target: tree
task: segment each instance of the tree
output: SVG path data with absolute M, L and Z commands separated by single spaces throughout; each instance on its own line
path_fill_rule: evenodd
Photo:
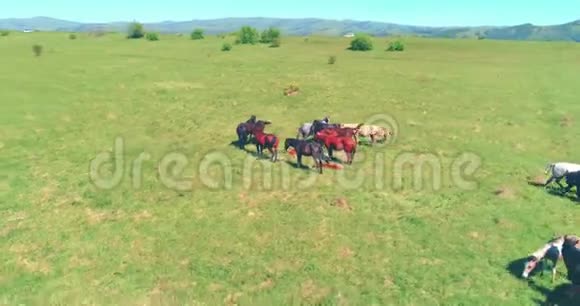
M 197 28 L 192 31 L 191 35 L 190 35 L 192 40 L 197 40 L 204 39 L 204 33 L 203 29 Z
M 257 30 L 256 29 L 249 26 L 243 26 L 238 33 L 238 37 L 236 43 L 243 44 L 252 44 L 252 45 L 257 43 L 259 39 L 259 34 Z
M 263 43 L 272 43 L 280 38 L 280 30 L 276 28 L 272 27 L 266 29 L 262 32 L 260 42 Z
M 354 38 L 351 42 L 350 50 L 357 51 L 368 51 L 373 49 L 373 46 L 372 39 L 369 35 L 365 34 L 356 34 Z
M 135 21 L 128 25 L 128 34 L 127 38 L 132 39 L 138 39 L 144 37 L 145 34 L 144 31 L 143 25 L 140 23 Z

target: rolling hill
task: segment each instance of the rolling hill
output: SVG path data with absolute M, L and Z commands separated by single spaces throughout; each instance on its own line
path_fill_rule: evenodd
M 176 21 L 168 21 L 145 24 L 146 29 L 163 33 L 188 33 L 194 28 L 202 28 L 209 34 L 229 33 L 238 29 L 242 26 L 247 25 L 262 29 L 270 26 L 274 26 L 279 28 L 288 35 L 313 35 L 336 36 L 351 32 L 365 32 L 375 36 L 404 35 L 430 37 L 455 38 L 472 38 L 483 37 L 491 39 L 506 40 L 572 41 L 580 42 L 580 20 L 560 25 L 540 26 L 528 24 L 500 27 L 427 27 L 368 21 L 318 19 L 314 18 L 295 19 L 265 18 L 258 17 L 254 18 L 230 18 L 206 20 Z M 23 19 L 0 19 L 0 29 L 15 30 L 33 29 L 41 31 L 62 31 L 85 32 L 98 30 L 120 32 L 126 29 L 128 22 L 102 23 L 84 23 L 62 20 L 46 17 L 36 17 Z

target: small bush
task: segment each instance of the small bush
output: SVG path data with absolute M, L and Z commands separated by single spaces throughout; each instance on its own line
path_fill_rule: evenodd
M 307 36 L 305 39 L 304 37 L 304 42 L 308 43 L 309 42 L 309 38 Z
M 281 43 L 281 42 L 280 38 L 277 38 L 273 40 L 270 45 L 271 48 L 276 48 L 280 47 Z
M 143 37 L 144 37 L 145 33 L 144 34 L 144 29 L 142 24 L 137 22 L 132 22 L 128 27 L 128 33 L 127 38 L 132 39 L 139 39 Z
M 199 29 L 194 29 L 190 35 L 191 39 L 194 40 L 199 40 L 204 39 L 204 32 L 203 30 L 198 28 Z
M 259 40 L 259 34 L 257 30 L 256 29 L 249 26 L 243 26 L 238 33 L 238 37 L 236 41 L 236 44 L 256 44 Z
M 70 34 L 69 34 L 68 38 L 71 40 L 75 40 L 77 38 L 76 34 L 72 33 Z
M 280 34 L 280 30 L 276 28 L 272 27 L 270 27 L 262 32 L 260 39 L 261 44 L 262 43 L 274 43 L 277 39 L 279 42 Z
M 405 47 L 403 43 L 400 41 L 395 41 L 390 43 L 389 44 L 389 48 L 388 46 L 387 51 L 404 51 Z
M 4 30 L 0 30 L 0 36 L 4 37 L 9 35 L 10 33 L 10 31 Z
M 150 41 L 157 41 L 159 40 L 159 36 L 158 33 L 152 32 L 150 32 L 146 34 L 146 39 Z
M 357 34 L 351 42 L 350 50 L 357 51 L 368 51 L 373 49 L 373 44 L 372 39 L 369 35 L 363 34 Z
M 232 50 L 232 46 L 231 44 L 226 42 L 226 43 L 223 44 L 221 50 L 224 51 L 228 51 Z
M 331 65 L 336 63 L 336 56 L 330 56 L 328 59 L 328 64 L 332 64 Z
M 36 44 L 35 43 L 32 48 L 35 55 L 36 56 L 38 57 L 42 55 L 43 48 L 42 45 Z

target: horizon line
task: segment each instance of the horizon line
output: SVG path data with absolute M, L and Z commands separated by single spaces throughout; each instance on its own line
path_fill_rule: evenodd
M 580 19 L 573 20 L 566 22 L 554 24 L 535 24 L 530 22 L 507 25 L 444 25 L 440 26 L 426 25 L 399 23 L 386 21 L 368 20 L 344 18 L 343 19 L 337 18 L 305 17 L 266 17 L 262 16 L 246 17 L 234 17 L 202 18 L 195 18 L 187 20 L 173 20 L 169 19 L 160 21 L 151 21 L 143 22 L 136 19 L 130 19 L 104 22 L 92 21 L 78 21 L 70 19 L 63 19 L 55 17 L 45 16 L 37 15 L 39 16 L 25 17 L 1 17 L 0 20 L 13 19 L 27 19 L 44 18 L 76 23 L 83 24 L 102 24 L 125 23 L 136 21 L 145 24 L 177 23 L 180 22 L 207 21 L 229 19 L 267 19 L 290 20 L 313 20 L 336 21 L 343 22 L 347 21 L 358 22 L 370 22 L 388 24 L 403 26 L 423 27 L 428 28 L 461 28 L 498 27 L 509 27 L 525 25 L 541 26 L 542 27 L 563 25 L 580 21 Z

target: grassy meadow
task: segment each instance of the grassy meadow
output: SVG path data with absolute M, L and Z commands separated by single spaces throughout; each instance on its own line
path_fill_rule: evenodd
M 556 283 L 552 285 L 549 272 L 528 282 L 516 278 L 521 260 L 556 234 L 579 233 L 580 207 L 570 199 L 527 184 L 527 177 L 541 176 L 548 161 L 580 162 L 577 150 L 580 146 L 580 44 L 557 42 L 520 42 L 405 38 L 405 52 L 386 52 L 388 38 L 374 38 L 375 50 L 368 52 L 348 52 L 349 38 L 285 37 L 280 47 L 234 45 L 230 52 L 221 52 L 223 41 L 234 42 L 230 37 L 191 41 L 188 36 L 162 35 L 160 41 L 128 40 L 116 33 L 98 37 L 82 34 L 70 41 L 67 33 L 13 33 L 0 39 L 0 262 L 0 305 L 512 305 L 538 305 L 553 289 L 566 282 L 562 263 Z M 382 113 L 397 119 L 397 140 L 383 147 L 360 146 L 353 165 L 341 171 L 328 170 L 322 175 L 290 167 L 293 158 L 281 150 L 280 161 L 272 166 L 271 181 L 266 170 L 271 163 L 231 146 L 237 124 L 252 115 L 274 122 L 267 129 L 283 138 L 295 136 L 298 125 L 329 114 L 331 122 L 359 123 Z M 396 158 L 409 154 L 434 156 L 441 167 L 441 188 L 413 189 L 413 169 L 405 168 L 402 188 L 392 186 Z M 124 139 L 124 174 L 119 185 L 109 191 L 96 188 L 89 178 L 89 162 L 102 152 L 112 152 L 116 136 Z M 168 153 L 182 154 L 189 161 L 183 173 L 193 190 L 180 192 L 167 187 L 158 173 L 158 165 Z M 455 159 L 466 151 L 481 158 L 481 166 L 468 179 L 477 183 L 475 190 L 459 189 L 450 177 Z M 226 171 L 213 166 L 201 175 L 199 170 L 209 153 L 231 162 L 232 186 L 209 189 L 203 179 L 226 179 Z M 145 152 L 140 186 L 133 186 L 132 162 Z M 283 96 L 283 89 L 295 82 L 301 90 L 297 96 Z M 42 56 L 35 57 L 31 49 L 35 43 L 44 46 Z M 340 183 L 358 177 L 363 181 L 356 186 Z M 427 181 L 436 170 L 426 170 L 422 177 Z M 328 65 L 328 56 L 336 56 L 336 64 Z M 299 183 L 309 179 L 315 182 L 304 187 Z

